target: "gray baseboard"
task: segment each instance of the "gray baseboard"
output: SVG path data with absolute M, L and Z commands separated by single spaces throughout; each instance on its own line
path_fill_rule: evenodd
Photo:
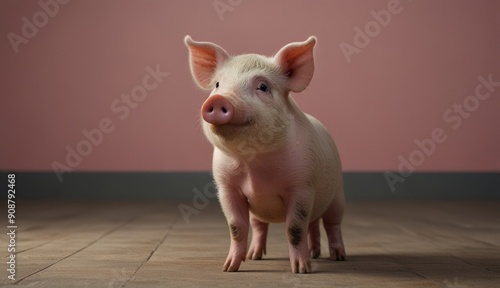
M 214 188 L 211 174 L 207 172 L 76 172 L 64 174 L 64 180 L 60 182 L 53 172 L 18 172 L 16 176 L 16 199 L 74 199 L 121 200 L 192 199 L 197 191 L 213 193 Z M 487 200 L 500 200 L 500 173 L 415 173 L 395 183 L 392 191 L 383 172 L 345 172 L 344 177 L 346 196 L 348 200 Z M 7 171 L 0 171 L 0 183 L 4 183 L 0 189 L 2 199 L 6 199 L 7 185 Z
M 402 179 L 402 182 L 396 182 L 393 186 L 394 190 L 392 190 L 386 179 L 387 175 L 383 172 L 369 173 L 344 173 L 345 191 L 348 199 L 371 200 L 403 200 L 407 199 L 422 200 L 488 200 L 493 199 L 500 200 L 500 173 L 468 173 L 446 172 L 415 173 Z M 393 175 L 400 175 L 395 171 Z

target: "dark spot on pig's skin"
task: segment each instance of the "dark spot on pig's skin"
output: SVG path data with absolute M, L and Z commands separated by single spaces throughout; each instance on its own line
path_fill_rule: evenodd
M 255 120 L 252 118 L 247 118 L 242 125 L 243 126 L 251 125 L 255 123 Z
M 299 245 L 301 240 L 302 230 L 301 228 L 295 225 L 290 228 L 289 229 L 288 234 L 289 232 L 290 242 L 295 248 Z
M 295 214 L 298 219 L 303 222 L 305 222 L 307 219 L 307 213 L 305 209 L 301 206 L 298 206 L 296 209 Z
M 234 239 L 236 239 L 238 235 L 239 231 L 239 230 L 234 224 L 230 224 L 230 231 L 233 238 Z

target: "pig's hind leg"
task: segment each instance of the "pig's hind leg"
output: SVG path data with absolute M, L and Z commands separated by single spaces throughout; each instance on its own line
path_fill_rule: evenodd
M 250 221 L 252 229 L 252 238 L 250 246 L 248 250 L 247 258 L 253 260 L 258 260 L 262 259 L 262 256 L 266 254 L 266 243 L 268 228 L 269 224 L 261 221 L 256 218 L 251 212 L 250 214 Z
M 323 224 L 327 234 L 328 238 L 330 257 L 331 260 L 346 260 L 346 256 L 341 230 L 341 226 L 342 218 L 344 210 L 345 203 L 345 199 L 343 190 L 341 189 L 323 215 Z
M 319 257 L 321 252 L 320 245 L 320 239 L 321 241 L 320 235 L 320 231 L 319 226 L 320 218 L 319 218 L 309 224 L 308 231 L 308 241 L 309 251 L 312 258 L 317 258 Z

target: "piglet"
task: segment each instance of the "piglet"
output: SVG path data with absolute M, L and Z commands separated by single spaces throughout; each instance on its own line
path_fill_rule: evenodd
M 320 256 L 320 238 L 319 223 L 321 218 L 328 237 L 330 260 L 345 260 L 346 256 L 341 231 L 341 224 L 345 202 L 340 158 L 335 145 L 326 128 L 316 118 L 301 111 L 289 92 L 300 92 L 308 86 L 313 76 L 314 68 L 313 50 L 317 40 L 313 35 L 304 42 L 293 42 L 280 49 L 273 58 L 255 54 L 246 54 L 231 56 L 221 47 L 209 42 L 197 42 L 187 35 L 184 40 L 189 52 L 189 64 L 194 81 L 200 88 L 212 91 L 201 107 L 202 128 L 206 138 L 214 145 L 213 162 L 213 176 L 217 187 L 219 200 L 228 223 L 231 240 L 229 252 L 222 271 L 237 271 L 244 259 L 261 259 L 266 252 L 266 239 L 269 223 L 285 222 L 292 273 L 311 273 L 311 257 L 316 258 Z M 251 244 L 247 250 L 249 224 L 252 228 Z

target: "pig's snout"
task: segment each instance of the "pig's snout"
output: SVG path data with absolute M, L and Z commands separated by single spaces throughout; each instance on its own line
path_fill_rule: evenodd
M 214 125 L 220 125 L 229 123 L 233 119 L 234 113 L 234 106 L 224 97 L 220 95 L 213 95 L 206 100 L 202 107 L 201 112 L 203 119 L 207 122 Z

